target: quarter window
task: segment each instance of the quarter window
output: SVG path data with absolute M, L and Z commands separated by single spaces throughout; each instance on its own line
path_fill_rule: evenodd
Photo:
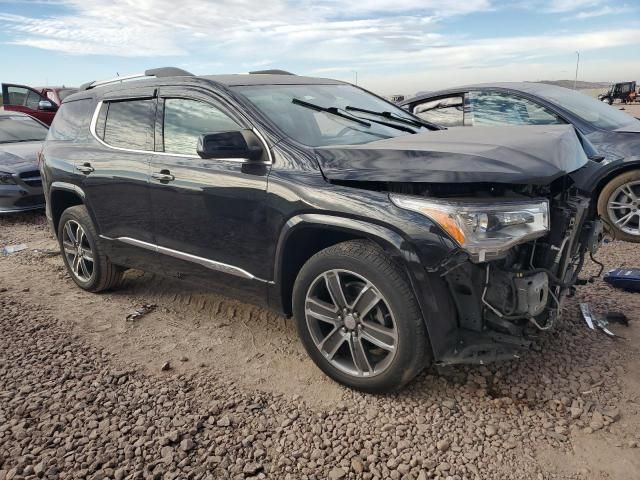
M 163 129 L 164 151 L 170 153 L 192 155 L 197 155 L 196 151 L 199 135 L 223 131 L 237 130 L 241 128 L 235 121 L 214 106 L 195 100 L 175 98 L 167 98 L 164 104 L 164 118 Z
M 464 99 L 461 94 L 456 96 L 443 98 L 422 103 L 414 107 L 413 113 L 419 117 L 434 124 L 449 127 L 454 127 L 463 126 L 464 122 Z
M 113 102 L 103 104 L 103 110 L 99 114 L 98 122 L 96 126 L 96 134 L 103 139 L 105 143 L 115 147 L 130 149 L 134 150 L 153 151 L 154 145 L 155 100 L 149 99 L 147 100 L 132 100 Z
M 540 105 L 524 98 L 496 92 L 470 92 L 470 102 L 473 121 L 474 126 L 522 125 L 533 125 L 564 124 L 565 122 L 552 112 Z

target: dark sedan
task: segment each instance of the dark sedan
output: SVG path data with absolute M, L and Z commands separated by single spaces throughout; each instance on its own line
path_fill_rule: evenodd
M 0 110 L 0 214 L 44 208 L 45 202 L 43 194 L 41 178 L 37 163 L 37 155 L 48 132 L 48 127 L 41 122 L 25 114 Z
M 589 140 L 604 157 L 601 161 L 603 167 L 592 181 L 597 195 L 598 212 L 605 221 L 616 238 L 640 243 L 640 121 L 626 113 L 586 95 L 569 89 L 547 84 L 523 82 L 519 83 L 498 83 L 467 86 L 425 93 L 404 101 L 401 105 L 423 119 L 447 127 L 525 125 L 571 124 Z

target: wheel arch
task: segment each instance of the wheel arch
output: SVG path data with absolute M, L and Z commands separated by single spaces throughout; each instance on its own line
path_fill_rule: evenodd
M 270 297 L 270 302 L 273 306 L 287 315 L 292 315 L 292 295 L 293 285 L 300 269 L 309 258 L 323 249 L 345 241 L 360 239 L 371 240 L 392 256 L 397 257 L 403 256 L 400 251 L 404 240 L 399 234 L 385 227 L 360 220 L 344 217 L 321 214 L 303 214 L 292 218 L 288 221 L 280 235 L 276 249 L 274 272 L 274 286 L 276 291 Z
M 63 212 L 67 209 L 73 206 L 85 204 L 85 195 L 83 190 L 79 187 L 72 184 L 61 182 L 53 182 L 50 188 L 48 201 L 52 225 L 54 233 L 57 236 L 59 222 Z
M 433 356 L 437 359 L 449 348 L 457 327 L 457 314 L 452 300 L 445 283 L 440 277 L 427 273 L 411 243 L 400 234 L 388 227 L 353 218 L 322 214 L 303 214 L 292 218 L 286 223 L 277 245 L 274 272 L 274 281 L 270 288 L 269 301 L 271 307 L 288 315 L 292 315 L 292 295 L 293 285 L 300 269 L 309 258 L 319 251 L 332 245 L 344 241 L 358 239 L 366 239 L 376 244 L 397 261 L 407 276 L 419 306 L 422 317 L 429 335 L 429 341 Z M 306 244 L 307 239 L 314 240 Z

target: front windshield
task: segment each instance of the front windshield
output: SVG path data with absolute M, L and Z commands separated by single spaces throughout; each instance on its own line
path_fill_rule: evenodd
M 29 141 L 41 141 L 45 139 L 48 129 L 40 123 L 27 116 L 0 116 L 0 143 L 26 142 Z
M 414 131 L 427 130 L 420 126 L 410 125 L 398 120 L 346 108 L 353 107 L 374 112 L 389 112 L 394 116 L 415 122 L 416 119 L 403 110 L 351 85 L 316 85 L 271 85 L 239 86 L 235 88 L 269 118 L 286 134 L 300 143 L 314 147 L 333 145 L 363 144 L 383 139 L 409 134 L 407 127 Z M 343 117 L 330 112 L 318 111 L 303 105 L 304 103 L 327 108 L 335 107 Z M 377 121 L 383 121 L 401 127 L 396 128 L 375 123 Z M 343 116 L 365 120 L 368 126 Z
M 541 92 L 540 96 L 548 100 L 561 106 L 597 128 L 607 130 L 614 130 L 633 125 L 637 125 L 639 121 L 635 118 L 603 102 L 597 100 L 582 93 L 567 89 L 549 89 Z

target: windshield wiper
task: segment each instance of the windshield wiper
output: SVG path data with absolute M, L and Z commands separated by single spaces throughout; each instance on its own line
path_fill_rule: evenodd
M 351 111 L 355 111 L 369 114 L 391 119 L 397 122 L 406 124 L 411 125 L 417 127 L 424 127 L 437 130 L 442 128 L 432 123 L 417 119 L 410 119 L 401 117 L 394 114 L 392 112 L 386 111 L 379 112 L 361 108 L 357 107 L 347 106 L 346 105 L 345 110 Z
M 334 107 L 323 107 L 315 104 L 300 100 L 296 98 L 292 98 L 292 103 L 320 112 L 324 112 L 347 119 L 354 122 L 367 127 L 370 127 L 372 124 L 367 121 L 363 120 L 357 117 L 340 112 L 338 108 Z

